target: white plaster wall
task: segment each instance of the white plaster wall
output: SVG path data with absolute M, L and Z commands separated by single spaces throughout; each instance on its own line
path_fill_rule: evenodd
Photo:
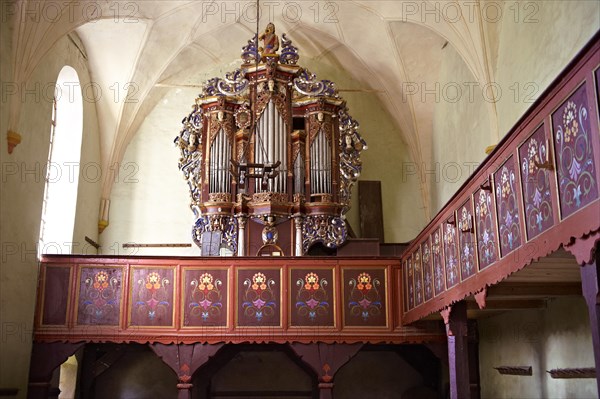
M 496 316 L 479 320 L 480 347 L 479 345 L 481 389 L 482 398 L 498 399 L 505 398 L 547 398 L 556 399 L 593 398 L 597 397 L 596 379 L 552 379 L 546 370 L 565 368 L 594 367 L 594 357 L 587 308 L 583 297 L 566 297 L 549 301 L 547 309 L 537 310 L 515 310 Z M 529 377 L 500 375 L 494 368 L 499 366 L 532 366 L 533 375 Z
M 89 83 L 90 79 L 85 60 L 70 40 L 65 36 L 54 45 L 26 83 L 26 87 L 37 93 L 26 95 L 21 102 L 22 108 L 17 130 L 22 136 L 22 141 L 15 149 L 12 155 L 8 155 L 6 141 L 8 102 L 2 101 L 0 105 L 1 124 L 0 157 L 3 172 L 1 196 L 1 239 L 2 251 L 0 271 L 1 324 L 0 388 L 19 388 L 19 397 L 24 398 L 26 392 L 38 272 L 38 266 L 36 245 L 38 240 L 44 188 L 44 171 L 48 155 L 51 113 L 52 89 L 48 90 L 49 95 L 45 95 L 44 87 L 53 87 L 62 66 L 69 65 L 76 69 L 82 85 Z M 99 183 L 86 182 L 80 178 L 79 194 L 74 239 L 79 244 L 73 251 L 91 251 L 91 247 L 84 248 L 82 234 L 97 240 L 97 216 L 100 191 Z M 81 163 L 98 161 L 98 130 L 94 104 L 84 102 L 84 127 Z M 11 82 L 10 45 L 12 26 L 8 23 L 1 23 L 1 40 L 2 82 Z
M 102 255 L 200 255 L 200 249 L 192 242 L 191 231 L 195 216 L 189 207 L 189 193 L 187 184 L 178 168 L 179 150 L 173 144 L 173 140 L 181 129 L 181 121 L 190 111 L 198 90 L 188 89 L 171 89 L 144 121 L 139 130 L 128 146 L 120 166 L 118 177 L 111 194 L 110 224 L 101 235 Z M 123 244 L 132 242 L 146 244 L 185 243 L 192 244 L 192 248 L 123 248 Z M 178 118 L 172 117 L 179 114 Z
M 433 125 L 432 165 L 426 165 L 421 176 L 430 187 L 432 217 L 436 214 L 473 172 L 485 157 L 485 148 L 495 141 L 489 127 L 489 119 L 486 99 L 479 87 L 474 85 L 476 80 L 460 56 L 450 44 L 443 51 L 442 62 L 439 78 L 440 100 L 435 106 Z
M 504 136 L 524 113 L 588 41 L 600 27 L 600 2 L 592 0 L 552 1 L 540 0 L 534 1 L 521 0 L 504 3 L 503 17 L 498 23 L 502 24 L 500 37 L 495 79 L 502 91 L 497 104 L 500 137 Z
M 432 216 L 446 203 L 486 155 L 484 151 L 487 146 L 498 143 L 494 133 L 490 131 L 488 102 L 495 102 L 499 125 L 499 139 L 506 135 L 517 121 L 580 50 L 600 27 L 600 2 L 584 0 L 562 1 L 523 1 L 500 2 L 489 0 L 482 3 L 485 36 L 488 44 L 487 55 L 493 75 L 492 88 L 483 94 L 481 86 L 475 89 L 475 101 L 470 101 L 465 82 L 476 82 L 473 76 L 451 45 L 445 47 L 439 79 L 441 87 L 453 81 L 464 88 L 463 95 L 456 104 L 442 89 L 441 101 L 436 105 L 434 113 L 432 154 L 433 164 L 425 166 L 429 172 L 424 177 L 429 185 Z

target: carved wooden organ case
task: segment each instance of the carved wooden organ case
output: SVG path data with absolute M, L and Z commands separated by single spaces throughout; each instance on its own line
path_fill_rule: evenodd
M 202 250 L 202 255 L 302 255 L 316 242 L 335 249 L 347 239 L 347 228 L 344 215 L 349 210 L 351 190 L 361 171 L 360 153 L 367 145 L 358 132 L 358 123 L 348 115 L 346 104 L 331 81 L 317 80 L 316 76 L 297 64 L 299 58 L 297 50 L 283 33 L 281 53 L 266 54 L 257 47 L 256 36 L 242 48 L 242 67 L 221 77 L 215 77 L 206 82 L 189 115 L 183 119 L 183 128 L 175 140 L 181 152 L 179 167 L 188 183 L 191 197 L 191 206 L 196 218 L 192 231 L 193 240 Z

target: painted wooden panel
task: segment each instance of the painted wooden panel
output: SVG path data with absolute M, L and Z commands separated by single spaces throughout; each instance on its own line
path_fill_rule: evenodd
M 91 267 L 82 267 L 79 278 L 79 289 L 77 319 L 77 324 L 84 325 L 102 325 L 115 326 L 119 324 L 121 305 L 123 301 L 122 295 L 123 275 L 123 267 Z
M 594 71 L 595 78 L 595 82 L 596 98 L 597 104 L 600 108 L 600 68 L 599 68 Z M 600 111 L 600 109 L 598 109 L 597 112 Z
M 446 286 L 448 289 L 456 285 L 459 281 L 459 259 L 455 224 L 454 216 L 444 223 L 444 252 L 445 266 Z
M 42 325 L 56 325 L 58 326 L 67 324 L 67 314 L 69 302 L 69 295 L 71 280 L 71 274 L 72 268 L 69 266 L 54 266 L 46 268 L 42 312 Z
M 414 299 L 414 271 L 413 266 L 412 257 L 409 257 L 406 263 L 407 277 L 407 284 L 408 288 L 407 292 L 408 308 L 411 309 L 415 306 Z
M 133 326 L 146 327 L 174 327 L 174 295 L 175 271 L 173 267 L 132 267 L 131 273 L 130 292 L 130 319 L 129 324 Z
M 517 189 L 518 185 L 517 180 L 518 178 L 515 172 L 515 166 L 514 157 L 511 155 L 503 165 L 494 174 L 494 179 L 496 191 L 497 217 L 499 228 L 500 250 L 502 258 L 517 248 L 521 246 L 522 242 L 521 233 L 521 223 L 519 213 L 518 194 Z
M 588 108 L 587 86 L 582 85 L 553 113 L 552 118 L 555 146 L 555 153 L 558 176 L 560 204 L 561 215 L 563 219 L 568 217 L 598 198 L 598 190 L 592 139 L 591 134 L 590 116 Z
M 228 295 L 229 285 L 227 269 L 193 269 L 184 269 L 184 295 L 182 314 L 184 327 L 221 327 L 227 325 L 228 315 Z
M 477 263 L 476 248 L 474 229 L 472 201 L 470 199 L 458 209 L 458 228 L 459 240 L 460 262 L 460 271 L 461 281 L 468 278 L 478 271 Z
M 498 255 L 497 225 L 495 217 L 492 191 L 491 184 L 488 179 L 483 185 L 486 189 L 481 188 L 474 194 L 475 204 L 475 216 L 477 237 L 479 266 L 480 270 L 497 261 Z
M 600 105 L 600 68 L 599 68 L 594 72 L 596 83 L 596 102 L 597 100 L 599 107 Z
M 253 268 L 251 269 L 237 269 L 237 325 L 242 326 L 281 326 L 281 269 L 277 268 Z
M 333 276 L 333 269 L 315 268 L 292 268 L 290 272 L 290 318 L 291 326 L 334 326 L 334 298 L 333 289 L 334 285 Z
M 344 306 L 344 326 L 377 327 L 387 327 L 386 299 L 386 268 L 378 268 L 366 267 L 362 268 L 350 267 L 346 267 L 342 269 L 342 275 Z
M 430 239 L 431 243 L 432 262 L 433 266 L 434 282 L 434 293 L 436 296 L 442 293 L 445 289 L 445 276 L 443 259 L 442 254 L 442 236 L 441 229 L 437 228 L 432 235 Z
M 408 272 L 408 261 L 404 260 L 402 264 L 402 273 L 403 295 L 403 308 L 404 312 L 405 312 L 411 309 L 409 306 L 409 295 Z
M 528 239 L 532 239 L 554 225 L 554 219 L 551 192 L 550 179 L 554 176 L 547 167 L 539 167 L 550 160 L 549 155 L 548 140 L 545 133 L 543 124 L 523 143 L 519 149 L 519 155 L 521 168 L 522 188 L 525 207 L 525 219 L 527 235 Z
M 423 303 L 423 273 L 421 256 L 420 249 L 418 249 L 413 255 L 414 272 L 415 286 L 415 305 L 417 306 Z
M 421 248 L 423 273 L 424 293 L 424 300 L 427 301 L 433 298 L 434 294 L 434 282 L 432 264 L 431 248 L 430 237 L 422 243 Z

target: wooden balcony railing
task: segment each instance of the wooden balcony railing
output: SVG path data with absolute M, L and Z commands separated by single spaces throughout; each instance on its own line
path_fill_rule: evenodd
M 401 322 L 408 324 L 447 307 L 496 283 L 541 257 L 545 256 L 563 246 L 577 257 L 581 264 L 600 237 L 600 202 L 599 198 L 600 168 L 600 142 L 598 108 L 600 88 L 600 42 L 597 35 L 531 108 L 437 215 L 415 239 L 402 255 L 404 310 Z
M 409 327 L 401 327 L 400 264 L 399 258 L 215 258 L 45 256 L 41 263 L 35 333 L 36 342 L 158 342 L 165 343 L 316 342 L 387 342 L 394 343 L 443 341 L 446 335 L 439 322 L 425 322 Z

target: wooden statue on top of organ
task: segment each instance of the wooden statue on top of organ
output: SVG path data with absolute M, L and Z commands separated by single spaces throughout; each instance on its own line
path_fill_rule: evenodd
M 317 80 L 316 76 L 297 64 L 299 57 L 296 49 L 283 33 L 281 46 L 273 24 L 269 24 L 264 34 L 250 40 L 242 49 L 242 64 L 239 69 L 226 74 L 224 78 L 215 77 L 206 82 L 190 113 L 183 121 L 183 128 L 175 140 L 181 152 L 179 166 L 190 188 L 191 206 L 196 218 L 192 231 L 194 242 L 202 248 L 202 255 L 236 255 L 240 256 L 271 255 L 303 255 L 311 245 L 319 242 L 334 249 L 345 242 L 347 233 L 344 215 L 349 209 L 351 190 L 361 171 L 360 152 L 367 147 L 358 132 L 358 123 L 349 116 L 345 101 L 339 95 L 332 81 Z M 263 39 L 265 48 L 258 48 L 258 39 Z

